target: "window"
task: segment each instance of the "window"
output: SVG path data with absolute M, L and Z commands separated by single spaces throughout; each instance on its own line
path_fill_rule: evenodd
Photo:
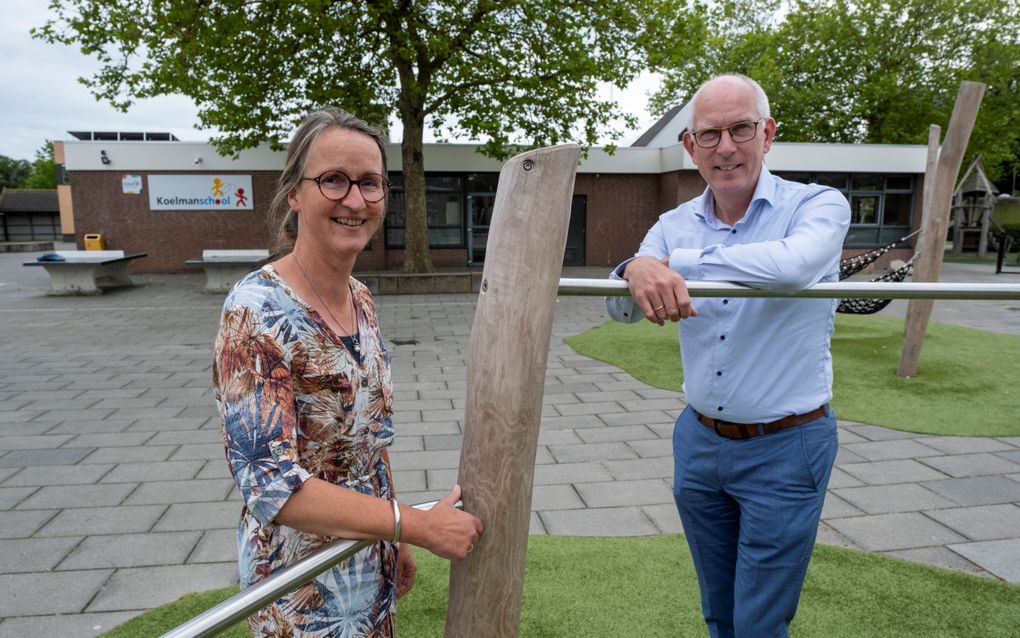
M 829 173 L 806 174 L 802 173 L 779 173 L 782 178 L 802 183 L 815 183 L 836 188 L 847 198 L 851 209 L 851 225 L 844 245 L 850 247 L 870 247 L 888 244 L 908 234 L 913 206 L 914 179 L 912 175 L 900 175 Z
M 427 224 L 431 248 L 470 248 L 468 234 L 482 235 L 471 240 L 475 243 L 480 242 L 484 253 L 484 234 L 487 230 L 492 204 L 499 177 L 499 173 L 471 173 L 458 175 L 426 174 L 426 194 Z M 388 177 L 392 181 L 385 224 L 385 248 L 396 249 L 405 248 L 406 208 L 403 174 L 393 173 Z M 473 218 L 469 220 L 466 212 L 469 208 Z
M 458 176 L 426 175 L 426 197 L 427 219 L 430 247 L 437 248 L 459 248 L 464 246 L 463 179 Z M 404 248 L 405 241 L 406 208 L 402 174 L 391 174 L 390 179 L 392 183 L 387 211 L 385 236 L 387 248 Z

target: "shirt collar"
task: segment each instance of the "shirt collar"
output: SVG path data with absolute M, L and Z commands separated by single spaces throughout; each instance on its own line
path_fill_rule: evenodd
M 777 186 L 775 178 L 763 163 L 752 199 L 749 205 L 747 213 L 740 221 L 745 219 L 762 206 L 755 206 L 756 202 L 763 201 L 771 207 L 774 203 Z M 707 186 L 702 195 L 702 205 L 699 210 L 695 211 L 695 215 L 704 221 L 712 221 L 709 223 L 722 224 L 715 215 L 714 208 L 714 200 L 712 196 L 711 187 Z

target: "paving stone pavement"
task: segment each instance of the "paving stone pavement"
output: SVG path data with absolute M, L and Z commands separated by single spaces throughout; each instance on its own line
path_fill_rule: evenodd
M 94 297 L 48 298 L 46 272 L 19 265 L 33 255 L 0 254 L 0 474 L 0 636 L 92 636 L 183 594 L 237 583 L 233 532 L 241 504 L 226 469 L 210 385 L 210 349 L 223 296 L 203 294 L 202 275 L 134 275 L 137 286 Z M 851 547 L 1020 583 L 1020 438 L 967 438 L 935 437 L 840 421 L 841 447 L 819 531 L 820 542 Z M 630 536 L 680 533 L 681 527 L 672 502 L 671 430 L 684 404 L 682 394 L 647 387 L 615 367 L 579 356 L 562 339 L 607 320 L 599 298 L 560 298 L 549 355 L 530 529 L 533 534 Z M 466 359 L 475 295 L 378 297 L 379 314 L 393 364 L 397 437 L 391 453 L 401 499 L 409 503 L 443 496 L 456 480 L 465 397 Z M 1020 302 L 938 302 L 934 318 L 1020 335 Z M 945 281 L 996 281 L 987 268 L 946 266 Z M 566 276 L 603 277 L 606 269 L 567 270 Z M 894 302 L 886 312 L 902 314 L 906 302 Z

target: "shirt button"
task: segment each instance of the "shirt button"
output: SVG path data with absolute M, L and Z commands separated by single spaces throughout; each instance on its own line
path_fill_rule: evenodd
M 719 411 L 723 411 L 723 406 L 718 406 L 717 409 Z
M 718 376 L 722 376 L 722 371 L 717 371 L 716 374 Z
M 736 229 L 732 229 L 731 232 L 731 234 L 736 234 L 737 232 L 737 230 Z
M 722 303 L 725 305 L 729 304 L 728 303 L 728 299 L 723 299 Z
M 720 340 L 725 340 L 725 335 L 721 335 L 720 338 Z

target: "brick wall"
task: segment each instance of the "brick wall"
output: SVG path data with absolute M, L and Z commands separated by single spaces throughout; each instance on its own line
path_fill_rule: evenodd
M 147 193 L 132 195 L 122 193 L 120 172 L 76 171 L 73 178 L 73 206 L 77 244 L 82 249 L 84 234 L 101 233 L 109 249 L 148 253 L 147 259 L 133 261 L 130 269 L 141 272 L 172 272 L 186 270 L 185 260 L 199 257 L 204 248 L 268 248 L 273 231 L 267 228 L 266 217 L 278 175 L 277 171 L 257 171 L 243 172 L 252 176 L 254 211 L 150 211 Z M 613 266 L 633 255 L 645 234 L 661 214 L 702 193 L 706 184 L 695 171 L 674 172 L 659 175 L 579 174 L 575 179 L 575 194 L 586 196 L 585 264 L 591 266 Z M 386 250 L 381 226 L 379 231 L 357 261 L 356 271 L 400 269 L 404 258 L 403 250 Z M 467 263 L 467 249 L 432 249 L 433 264 L 438 268 L 461 267 Z M 919 223 L 923 179 L 918 179 L 915 187 L 914 224 Z M 897 250 L 883 257 L 878 266 L 885 266 L 892 259 L 907 259 L 910 250 Z M 843 256 L 862 253 L 866 249 L 847 249 Z M 161 174 L 194 174 L 188 171 L 168 172 Z

